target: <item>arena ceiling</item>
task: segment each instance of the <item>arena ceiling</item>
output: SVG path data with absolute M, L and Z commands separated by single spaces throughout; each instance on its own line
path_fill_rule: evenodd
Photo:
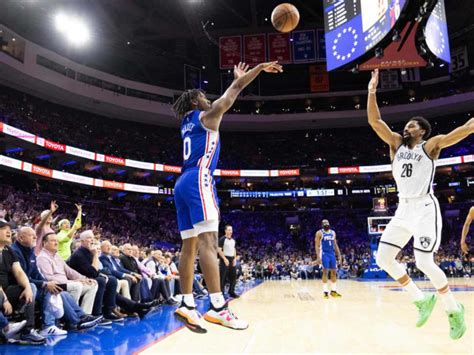
M 218 48 L 213 42 L 222 35 L 268 32 L 273 31 L 269 20 L 272 9 L 282 0 L 1 0 L 0 5 L 0 22 L 24 37 L 81 63 L 113 74 L 135 80 L 181 89 L 183 80 L 183 63 L 199 66 L 206 66 L 207 70 L 218 67 Z M 93 39 L 87 47 L 77 48 L 68 46 L 55 30 L 53 24 L 54 15 L 59 11 L 74 13 L 87 20 L 93 34 Z M 460 38 L 467 42 L 474 37 L 474 11 L 470 0 L 446 1 L 449 30 L 453 40 Z M 299 8 L 301 16 L 300 28 L 319 28 L 323 26 L 322 9 L 322 0 L 293 0 L 292 3 Z

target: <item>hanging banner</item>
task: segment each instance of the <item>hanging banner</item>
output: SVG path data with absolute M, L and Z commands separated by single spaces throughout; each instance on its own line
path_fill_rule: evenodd
M 220 69 L 233 69 L 234 65 L 236 65 L 241 61 L 242 55 L 241 56 L 242 48 L 242 36 L 231 36 L 227 37 L 219 37 L 220 59 Z
M 325 34 L 324 29 L 318 29 L 316 33 L 317 37 L 316 43 L 317 45 L 317 57 L 318 61 L 326 61 L 326 51 Z
M 292 60 L 291 56 L 290 33 L 268 33 L 268 57 L 269 61 L 277 61 L 281 64 L 291 64 Z
M 311 92 L 326 92 L 330 90 L 329 83 L 329 76 L 325 64 L 318 64 L 314 65 L 310 65 L 309 68 L 310 88 Z
M 257 34 L 253 35 L 244 35 L 244 62 L 252 67 L 258 64 L 266 61 L 266 38 L 265 34 Z
M 190 65 L 184 64 L 184 90 L 201 88 L 201 69 Z
M 301 63 L 316 62 L 316 54 L 315 31 L 313 30 L 308 30 L 304 31 L 293 31 L 293 59 L 294 63 Z

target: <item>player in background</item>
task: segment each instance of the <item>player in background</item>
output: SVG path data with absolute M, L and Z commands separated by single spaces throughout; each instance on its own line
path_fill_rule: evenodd
M 315 239 L 315 245 L 318 265 L 322 263 L 323 271 L 322 279 L 323 285 L 323 297 L 327 299 L 329 296 L 327 281 L 328 283 L 328 272 L 330 272 L 331 282 L 331 290 L 330 295 L 335 298 L 343 297 L 337 291 L 336 283 L 337 279 L 337 271 L 336 256 L 337 258 L 337 263 L 341 264 L 342 262 L 341 254 L 336 239 L 336 232 L 330 228 L 330 222 L 326 219 L 322 221 L 322 228 L 316 232 Z
M 456 301 L 449 287 L 447 277 L 434 260 L 434 255 L 437 251 L 441 242 L 442 220 L 439 204 L 433 193 L 432 186 L 435 174 L 436 162 L 442 149 L 456 144 L 474 132 L 474 118 L 449 133 L 430 137 L 431 126 L 427 120 L 422 117 L 412 117 L 404 127 L 403 136 L 392 131 L 382 119 L 377 105 L 376 94 L 379 74 L 377 68 L 372 74 L 368 87 L 368 102 L 367 107 L 369 124 L 380 138 L 389 145 L 392 164 L 392 171 L 399 193 L 399 203 L 395 215 L 383 233 L 380 241 L 376 259 L 378 265 L 382 268 L 408 292 L 419 312 L 419 316 L 416 326 L 420 327 L 426 323 L 435 305 L 437 298 L 436 294 L 423 294 L 408 275 L 404 267 L 396 261 L 396 256 L 414 236 L 414 251 L 417 268 L 427 276 L 444 302 L 450 325 L 450 335 L 452 339 L 460 339 L 465 332 L 464 306 Z

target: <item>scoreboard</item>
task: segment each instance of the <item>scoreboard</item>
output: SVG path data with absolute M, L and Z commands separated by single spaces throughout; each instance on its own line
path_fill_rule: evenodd
M 328 71 L 339 68 L 351 62 L 360 57 L 380 43 L 394 27 L 407 1 L 405 0 L 323 0 L 324 10 L 325 32 L 327 67 Z

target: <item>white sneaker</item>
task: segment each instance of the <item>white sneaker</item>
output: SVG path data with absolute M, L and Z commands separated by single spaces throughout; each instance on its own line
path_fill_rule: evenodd
M 209 310 L 204 316 L 205 320 L 212 323 L 221 325 L 232 329 L 241 330 L 247 329 L 249 326 L 248 322 L 238 319 L 230 310 L 227 305 L 227 304 L 222 308 L 218 310 L 214 308 L 211 303 L 211 307 Z
M 175 310 L 174 314 L 177 319 L 184 323 L 184 325 L 192 331 L 198 333 L 206 333 L 207 330 L 204 325 L 201 314 L 197 311 L 195 307 L 189 307 L 182 302 L 180 306 Z
M 39 333 L 41 335 L 45 337 L 48 336 L 60 336 L 67 335 L 67 331 L 59 328 L 57 326 L 53 325 L 54 326 L 51 326 L 41 330 Z
M 24 320 L 20 322 L 10 322 L 7 327 L 7 329 L 6 331 L 2 330 L 2 332 L 5 338 L 8 339 L 9 339 L 13 337 L 23 329 L 27 322 L 28 321 Z
M 183 299 L 183 295 L 182 294 L 178 294 L 172 297 L 179 303 L 181 303 Z

